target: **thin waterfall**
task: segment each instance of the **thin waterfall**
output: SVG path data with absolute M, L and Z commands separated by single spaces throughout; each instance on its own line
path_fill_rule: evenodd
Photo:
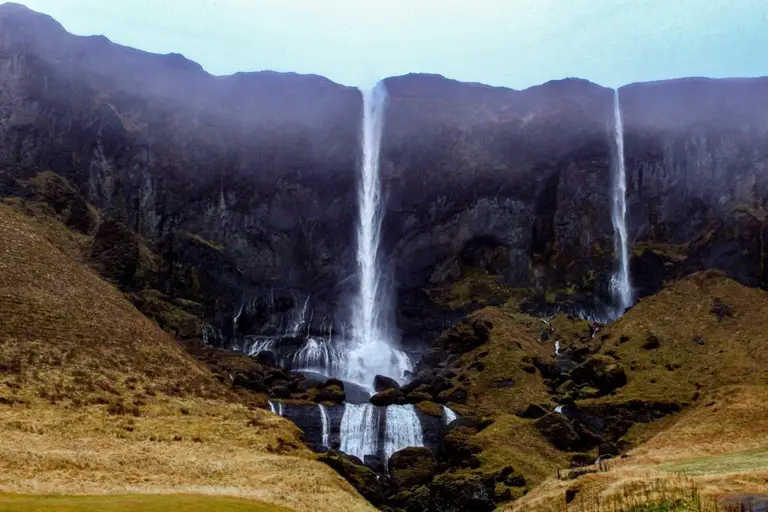
M 352 404 L 346 403 L 340 427 L 340 451 L 357 457 L 363 462 L 366 455 L 376 455 L 378 448 L 378 439 L 379 425 L 378 408 L 369 403 L 359 404 Z
M 357 230 L 357 260 L 358 292 L 352 308 L 352 318 L 354 341 L 350 351 L 346 379 L 372 390 L 373 378 L 379 373 L 402 381 L 406 371 L 411 369 L 410 359 L 394 346 L 390 301 L 390 292 L 383 282 L 380 264 L 380 235 L 382 216 L 379 168 L 380 148 L 384 122 L 387 94 L 384 84 L 380 82 L 371 90 L 363 91 L 363 116 L 361 140 L 362 151 L 361 174 L 359 189 L 359 222 Z
M 616 304 L 616 317 L 621 316 L 627 308 L 633 304 L 633 296 L 630 280 L 628 237 L 626 222 L 626 174 L 624 152 L 624 140 L 622 116 L 618 88 L 614 93 L 614 134 L 616 149 L 616 155 L 613 185 L 612 219 L 615 235 L 615 250 L 619 257 L 619 263 L 617 271 L 611 280 L 612 290 Z
M 277 412 L 275 405 L 272 401 L 268 401 L 269 407 L 270 407 L 270 411 L 274 414 L 278 413 Z
M 452 422 L 457 419 L 457 416 L 455 412 L 449 408 L 445 406 L 443 406 L 443 415 L 444 425 L 448 425 Z
M 388 461 L 392 454 L 407 447 L 423 447 L 423 436 L 421 423 L 417 414 L 415 408 L 411 403 L 406 405 L 392 405 L 387 407 L 386 414 L 384 449 L 384 460 Z
M 326 448 L 330 448 L 330 432 L 331 428 L 330 419 L 326 408 L 323 404 L 318 404 L 322 425 L 322 446 Z

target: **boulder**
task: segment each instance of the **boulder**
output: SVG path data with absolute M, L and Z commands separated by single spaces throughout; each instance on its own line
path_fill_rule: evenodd
M 364 466 L 358 458 L 333 450 L 329 450 L 317 459 L 326 464 L 332 468 L 343 477 L 368 500 L 375 506 L 383 502 L 384 489 L 377 476 L 372 470 Z
M 591 386 L 595 388 L 602 394 L 608 394 L 627 384 L 627 376 L 625 371 L 619 362 L 613 356 L 597 354 L 591 357 L 571 372 L 571 378 L 578 384 Z
M 381 375 L 377 375 L 374 380 L 374 388 L 376 392 L 384 391 L 389 389 L 393 389 L 400 390 L 400 386 L 398 382 L 391 378 Z
M 537 420 L 534 424 L 544 437 L 553 445 L 557 448 L 564 451 L 580 451 L 581 443 L 579 436 L 565 415 L 557 413 L 551 413 Z
M 265 366 L 272 367 L 274 368 L 278 366 L 275 354 L 271 351 L 263 351 L 256 354 L 255 358 L 258 362 Z
M 432 401 L 432 396 L 428 393 L 421 391 L 416 390 L 406 395 L 406 400 L 410 403 L 417 403 L 421 402 Z
M 322 387 L 336 386 L 342 388 L 340 389 L 344 389 L 344 382 L 339 379 L 335 378 L 330 378 L 325 381 L 325 382 Z
M 371 403 L 377 406 L 387 406 L 395 404 L 400 404 L 405 402 L 405 397 L 399 389 L 390 388 L 375 394 L 370 399 Z
M 466 402 L 468 395 L 467 390 L 462 387 L 457 387 L 440 392 L 437 397 L 437 401 L 440 403 L 447 403 L 451 402 L 456 403 L 462 403 Z
M 319 401 L 329 401 L 339 403 L 344 402 L 346 396 L 345 392 L 343 388 L 336 385 L 331 385 L 320 389 L 315 398 Z
M 398 510 L 402 510 L 406 512 L 423 512 L 430 509 L 430 498 L 431 494 L 429 488 L 425 486 L 421 486 L 405 491 L 403 491 L 389 498 L 387 502 L 390 506 Z
M 270 389 L 270 396 L 276 398 L 289 398 L 291 394 L 290 389 L 285 385 L 276 385 Z
M 441 349 L 454 354 L 460 354 L 471 350 L 487 342 L 490 337 L 490 332 L 493 326 L 490 321 L 478 319 L 465 319 L 456 326 L 445 331 L 435 342 L 434 349 Z
M 540 405 L 536 404 L 529 404 L 524 411 L 520 413 L 520 418 L 534 419 L 538 419 L 550 413 Z
M 445 473 L 436 477 L 430 486 L 431 495 L 430 500 L 431 510 L 439 512 L 489 512 L 495 509 L 495 485 L 491 486 L 478 475 L 470 474 L 457 474 Z
M 466 467 L 470 467 L 474 456 L 482 451 L 482 448 L 478 441 L 472 437 L 481 430 L 482 425 L 478 420 L 468 417 L 463 417 L 457 419 L 448 426 L 440 446 L 440 459 L 453 466 Z
M 427 484 L 431 481 L 438 470 L 438 462 L 434 453 L 430 449 L 419 447 L 409 447 L 394 453 L 390 458 L 388 462 L 388 467 L 391 484 L 396 491 L 400 491 L 412 487 Z

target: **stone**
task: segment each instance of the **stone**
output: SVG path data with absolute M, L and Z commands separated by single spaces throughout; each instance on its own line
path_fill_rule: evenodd
M 319 457 L 318 460 L 326 464 L 332 468 L 343 477 L 368 500 L 373 504 L 377 505 L 383 502 L 384 490 L 376 474 L 370 469 L 362 464 L 359 459 L 331 449 Z
M 563 451 L 581 451 L 581 441 L 577 433 L 565 415 L 557 413 L 551 413 L 537 420 L 534 424 L 544 437 L 553 445 L 557 448 Z
M 344 389 L 336 385 L 331 385 L 323 388 L 318 391 L 317 398 L 318 401 L 329 401 L 339 403 L 344 402 L 346 395 Z
M 620 453 L 619 449 L 614 443 L 604 442 L 598 446 L 598 457 L 603 458 L 606 456 L 618 456 Z
M 477 419 L 466 417 L 462 417 L 457 419 L 449 425 L 441 443 L 439 453 L 441 461 L 445 461 L 454 466 L 463 467 L 468 467 L 473 456 L 483 451 L 481 444 L 472 437 L 481 430 L 482 425 Z
M 419 391 L 414 391 L 406 395 L 406 400 L 410 403 L 417 403 L 421 402 L 432 401 L 432 396 L 427 393 Z
M 430 485 L 431 496 L 430 497 L 431 509 L 440 512 L 489 512 L 495 509 L 495 485 L 489 486 L 480 476 L 471 474 L 457 474 L 445 473 L 436 477 Z
M 614 358 L 610 356 L 597 354 L 593 356 L 572 371 L 570 375 L 574 382 L 583 385 L 591 385 L 599 390 L 600 394 L 608 394 L 627 384 L 627 375 L 620 363 Z
M 323 385 L 323 387 L 336 386 L 342 389 L 344 389 L 344 383 L 340 379 L 334 378 L 328 378 Z
M 370 399 L 371 403 L 377 406 L 387 406 L 395 404 L 400 404 L 405 401 L 405 397 L 399 389 L 390 388 L 373 395 Z
M 420 486 L 399 493 L 389 498 L 386 502 L 391 506 L 396 507 L 397 510 L 402 510 L 406 512 L 424 512 L 430 510 L 430 499 L 431 493 L 428 487 L 424 486 Z
M 287 386 L 283 385 L 276 385 L 270 389 L 270 396 L 276 398 L 289 398 L 291 394 L 290 390 Z
M 529 404 L 524 411 L 520 413 L 520 418 L 534 419 L 538 419 L 550 413 L 540 405 L 536 404 Z
M 393 379 L 392 378 L 380 375 L 377 375 L 374 380 L 374 388 L 376 392 L 384 391 L 390 389 L 400 390 L 400 386 L 398 382 Z
M 412 487 L 427 484 L 432 480 L 434 476 L 438 471 L 438 461 L 433 451 L 426 448 L 416 447 L 409 447 L 394 453 L 390 458 L 388 462 L 388 468 L 391 484 L 396 491 L 403 490 Z
M 462 387 L 457 387 L 440 392 L 437 397 L 437 401 L 440 403 L 462 403 L 466 402 L 468 395 L 467 390 Z
M 269 367 L 276 367 L 278 366 L 276 358 L 274 352 L 270 351 L 263 351 L 256 354 L 255 358 L 259 363 Z

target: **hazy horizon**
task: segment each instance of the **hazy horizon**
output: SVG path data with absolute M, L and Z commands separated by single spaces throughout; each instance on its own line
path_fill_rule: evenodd
M 52 16 L 69 31 L 78 35 L 104 35 L 114 42 L 154 53 L 179 53 L 201 65 L 209 74 L 220 75 L 264 70 L 321 75 L 344 85 L 365 86 L 387 77 L 413 73 L 435 73 L 457 80 L 521 89 L 556 79 L 578 77 L 612 88 L 635 82 L 691 77 L 727 78 L 765 76 L 768 72 L 768 56 L 760 49 L 768 46 L 768 9 L 762 8 L 763 0 L 742 0 L 735 6 L 727 0 L 709 0 L 705 6 L 697 0 L 680 0 L 671 6 L 664 0 L 575 0 L 566 3 L 558 0 L 391 0 L 385 8 L 362 7 L 358 0 L 330 0 L 323 3 L 301 0 L 285 0 L 279 3 L 269 0 L 135 0 L 127 5 L 105 4 L 99 0 L 18 0 L 29 8 Z

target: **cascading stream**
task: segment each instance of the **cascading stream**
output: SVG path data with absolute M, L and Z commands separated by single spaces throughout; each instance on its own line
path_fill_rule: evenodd
M 375 375 L 380 374 L 402 381 L 406 371 L 411 369 L 411 363 L 406 354 L 395 348 L 390 307 L 390 293 L 383 282 L 379 256 L 382 215 L 379 168 L 380 150 L 387 96 L 386 90 L 383 83 L 379 83 L 371 90 L 363 92 L 362 152 L 361 175 L 359 190 L 359 222 L 357 230 L 357 257 L 358 291 L 352 310 L 353 343 L 349 354 L 345 378 L 371 390 Z
M 376 455 L 378 448 L 378 439 L 379 425 L 378 408 L 369 403 L 362 404 L 345 404 L 340 430 L 340 451 L 357 457 L 363 462 L 366 455 Z
M 322 446 L 326 448 L 330 448 L 330 434 L 331 428 L 330 419 L 326 408 L 323 404 L 318 404 L 322 425 Z
M 394 405 L 388 406 L 386 410 L 385 426 L 384 459 L 386 462 L 394 453 L 407 447 L 423 447 L 423 436 L 421 423 L 417 414 L 415 408 L 411 403 L 406 405 Z
M 615 250 L 619 257 L 618 268 L 611 281 L 614 298 L 616 302 L 615 318 L 621 316 L 627 308 L 633 304 L 633 294 L 630 279 L 628 236 L 626 222 L 626 174 L 624 152 L 624 141 L 622 115 L 620 105 L 618 88 L 614 93 L 614 135 L 617 154 L 614 173 L 613 188 L 612 219 L 615 235 Z

